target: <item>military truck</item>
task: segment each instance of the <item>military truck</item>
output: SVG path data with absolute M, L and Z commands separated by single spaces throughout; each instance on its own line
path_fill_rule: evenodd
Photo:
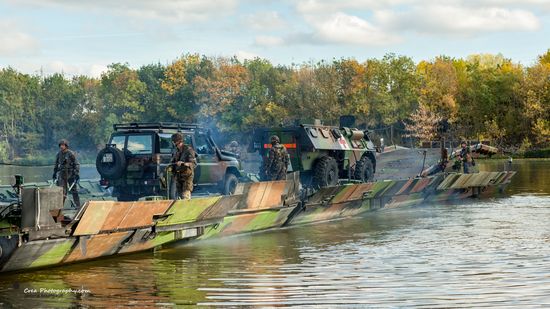
M 213 140 L 209 131 L 196 124 L 158 122 L 160 123 L 137 123 L 115 124 L 109 141 L 106 145 L 98 154 L 96 160 L 96 167 L 101 177 L 100 183 L 105 186 L 113 188 L 113 195 L 122 201 L 135 200 L 145 196 L 160 195 L 166 195 L 168 189 L 170 197 L 175 198 L 175 187 L 170 185 L 170 177 L 166 177 L 166 168 L 169 164 L 174 149 L 171 140 L 172 134 L 179 132 L 183 134 L 185 143 L 193 147 L 197 155 L 197 166 L 195 170 L 194 183 L 200 187 L 208 186 L 226 195 L 233 194 L 241 174 L 241 165 L 236 155 L 220 149 Z M 168 186 L 163 180 L 167 179 Z
M 268 158 L 270 143 L 270 136 L 275 135 L 279 136 L 281 142 L 286 148 L 290 157 L 290 164 L 288 171 L 300 171 L 302 185 L 316 187 L 324 187 L 337 185 L 340 179 L 354 180 L 364 182 L 372 180 L 376 169 L 376 149 L 369 137 L 368 132 L 354 128 L 322 125 L 319 120 L 314 124 L 304 124 L 288 127 L 255 129 L 254 134 L 254 140 L 249 149 L 250 152 L 259 151 L 264 163 Z M 265 179 L 265 172 L 262 165 L 260 172 L 260 179 Z

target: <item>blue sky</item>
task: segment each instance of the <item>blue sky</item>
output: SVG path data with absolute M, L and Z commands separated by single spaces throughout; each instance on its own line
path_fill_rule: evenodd
M 68 75 L 82 74 L 99 76 L 109 64 L 117 62 L 128 63 L 134 68 L 157 62 L 168 64 L 184 53 L 197 53 L 209 56 L 236 56 L 241 59 L 257 57 L 265 58 L 276 64 L 297 64 L 309 61 L 330 60 L 334 58 L 354 58 L 361 61 L 371 58 L 380 58 L 388 52 L 412 57 L 416 61 L 432 59 L 437 56 L 466 57 L 471 54 L 486 53 L 501 54 L 525 65 L 532 65 L 538 56 L 550 48 L 550 0 L 443 0 L 439 1 L 401 0 L 378 1 L 374 0 L 297 0 L 293 1 L 249 0 L 94 0 L 0 0 L 0 67 L 11 67 L 26 73 L 45 73 L 62 72 Z

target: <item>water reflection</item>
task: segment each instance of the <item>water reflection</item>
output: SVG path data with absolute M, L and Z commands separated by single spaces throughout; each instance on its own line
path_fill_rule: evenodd
M 534 159 L 532 160 L 514 160 L 510 168 L 507 162 L 500 160 L 491 160 L 481 161 L 479 168 L 480 171 L 495 171 L 512 170 L 517 172 L 507 190 L 507 193 L 512 194 L 523 194 L 527 193 L 542 194 L 550 194 L 550 179 L 549 175 L 550 167 L 550 159 Z

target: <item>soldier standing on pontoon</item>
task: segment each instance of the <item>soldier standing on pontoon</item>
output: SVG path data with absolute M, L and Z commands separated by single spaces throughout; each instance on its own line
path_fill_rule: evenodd
M 280 144 L 280 140 L 277 135 L 273 135 L 270 139 L 272 145 L 270 149 L 268 158 L 264 169 L 266 173 L 268 180 L 285 180 L 286 178 L 287 169 L 289 162 L 289 156 L 287 151 L 284 145 Z
M 76 208 L 80 208 L 80 202 L 78 190 L 79 172 L 80 166 L 75 154 L 72 150 L 69 149 L 69 144 L 67 140 L 61 139 L 58 144 L 60 150 L 57 154 L 54 168 L 54 172 L 52 177 L 54 181 L 56 181 L 57 186 L 63 187 L 63 204 L 65 201 L 69 190 L 72 194 L 74 203 Z

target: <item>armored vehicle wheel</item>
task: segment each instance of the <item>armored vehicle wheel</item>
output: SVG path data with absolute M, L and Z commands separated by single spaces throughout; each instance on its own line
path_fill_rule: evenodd
M 356 164 L 354 174 L 354 179 L 363 181 L 364 182 L 372 181 L 374 176 L 374 170 L 373 165 L 371 161 L 367 156 L 363 156 Z
M 102 177 L 106 179 L 117 179 L 121 177 L 124 172 L 126 168 L 126 160 L 125 155 L 123 151 L 115 147 L 107 146 L 98 153 L 96 160 L 96 166 L 97 170 Z
M 329 156 L 326 156 L 319 159 L 316 164 L 314 170 L 314 185 L 320 187 L 324 187 L 333 186 L 337 185 L 339 177 L 338 167 L 337 163 L 335 159 Z
M 235 192 L 238 182 L 238 178 L 232 173 L 227 173 L 225 180 L 223 184 L 223 188 L 222 193 L 225 195 L 233 195 Z

